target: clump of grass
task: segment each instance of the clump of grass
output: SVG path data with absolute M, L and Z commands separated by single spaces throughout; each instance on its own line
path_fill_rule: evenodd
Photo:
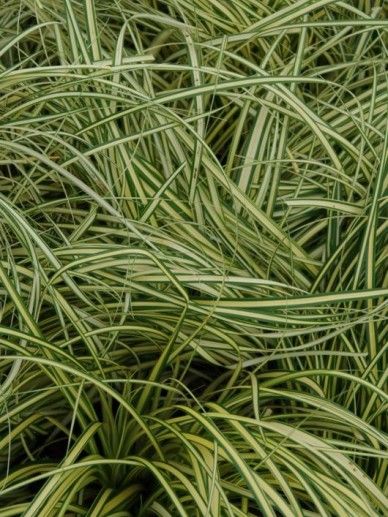
M 0 426 L 0 516 L 258 516 L 375 516 L 384 514 L 387 460 L 384 421 L 386 407 L 386 261 L 387 111 L 387 11 L 382 2 L 317 0 L 277 1 L 123 0 L 10 0 L 2 6 L 0 40 L 0 287 L 1 403 Z

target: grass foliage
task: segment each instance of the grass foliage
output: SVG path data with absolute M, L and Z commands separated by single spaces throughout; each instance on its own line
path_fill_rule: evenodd
M 370 517 L 384 514 L 387 507 L 386 397 L 386 266 L 387 107 L 387 6 L 380 0 L 5 0 L 1 3 L 0 58 L 0 348 L 0 516 L 50 517 L 209 516 Z

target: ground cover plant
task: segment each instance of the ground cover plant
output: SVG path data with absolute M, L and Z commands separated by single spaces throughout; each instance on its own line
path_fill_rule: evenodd
M 386 203 L 388 138 L 387 7 L 382 1 L 286 0 L 2 0 L 0 18 L 0 517 L 249 516 L 382 516 L 387 509 L 386 362 L 387 228 Z

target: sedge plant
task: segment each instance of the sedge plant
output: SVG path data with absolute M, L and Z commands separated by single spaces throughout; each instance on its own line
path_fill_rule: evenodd
M 387 4 L 378 0 L 2 0 L 0 21 L 0 517 L 169 517 L 319 517 L 368 517 L 384 515 L 387 505 L 386 365 L 387 319 L 387 167 L 388 159 Z

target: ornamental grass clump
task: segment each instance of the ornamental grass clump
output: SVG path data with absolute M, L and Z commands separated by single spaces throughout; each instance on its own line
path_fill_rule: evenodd
M 0 15 L 0 517 L 129 517 L 133 516 L 240 517 L 371 517 L 383 515 L 388 506 L 386 437 L 387 325 L 386 219 L 388 146 L 387 7 L 383 1 L 289 0 L 3 0 Z

